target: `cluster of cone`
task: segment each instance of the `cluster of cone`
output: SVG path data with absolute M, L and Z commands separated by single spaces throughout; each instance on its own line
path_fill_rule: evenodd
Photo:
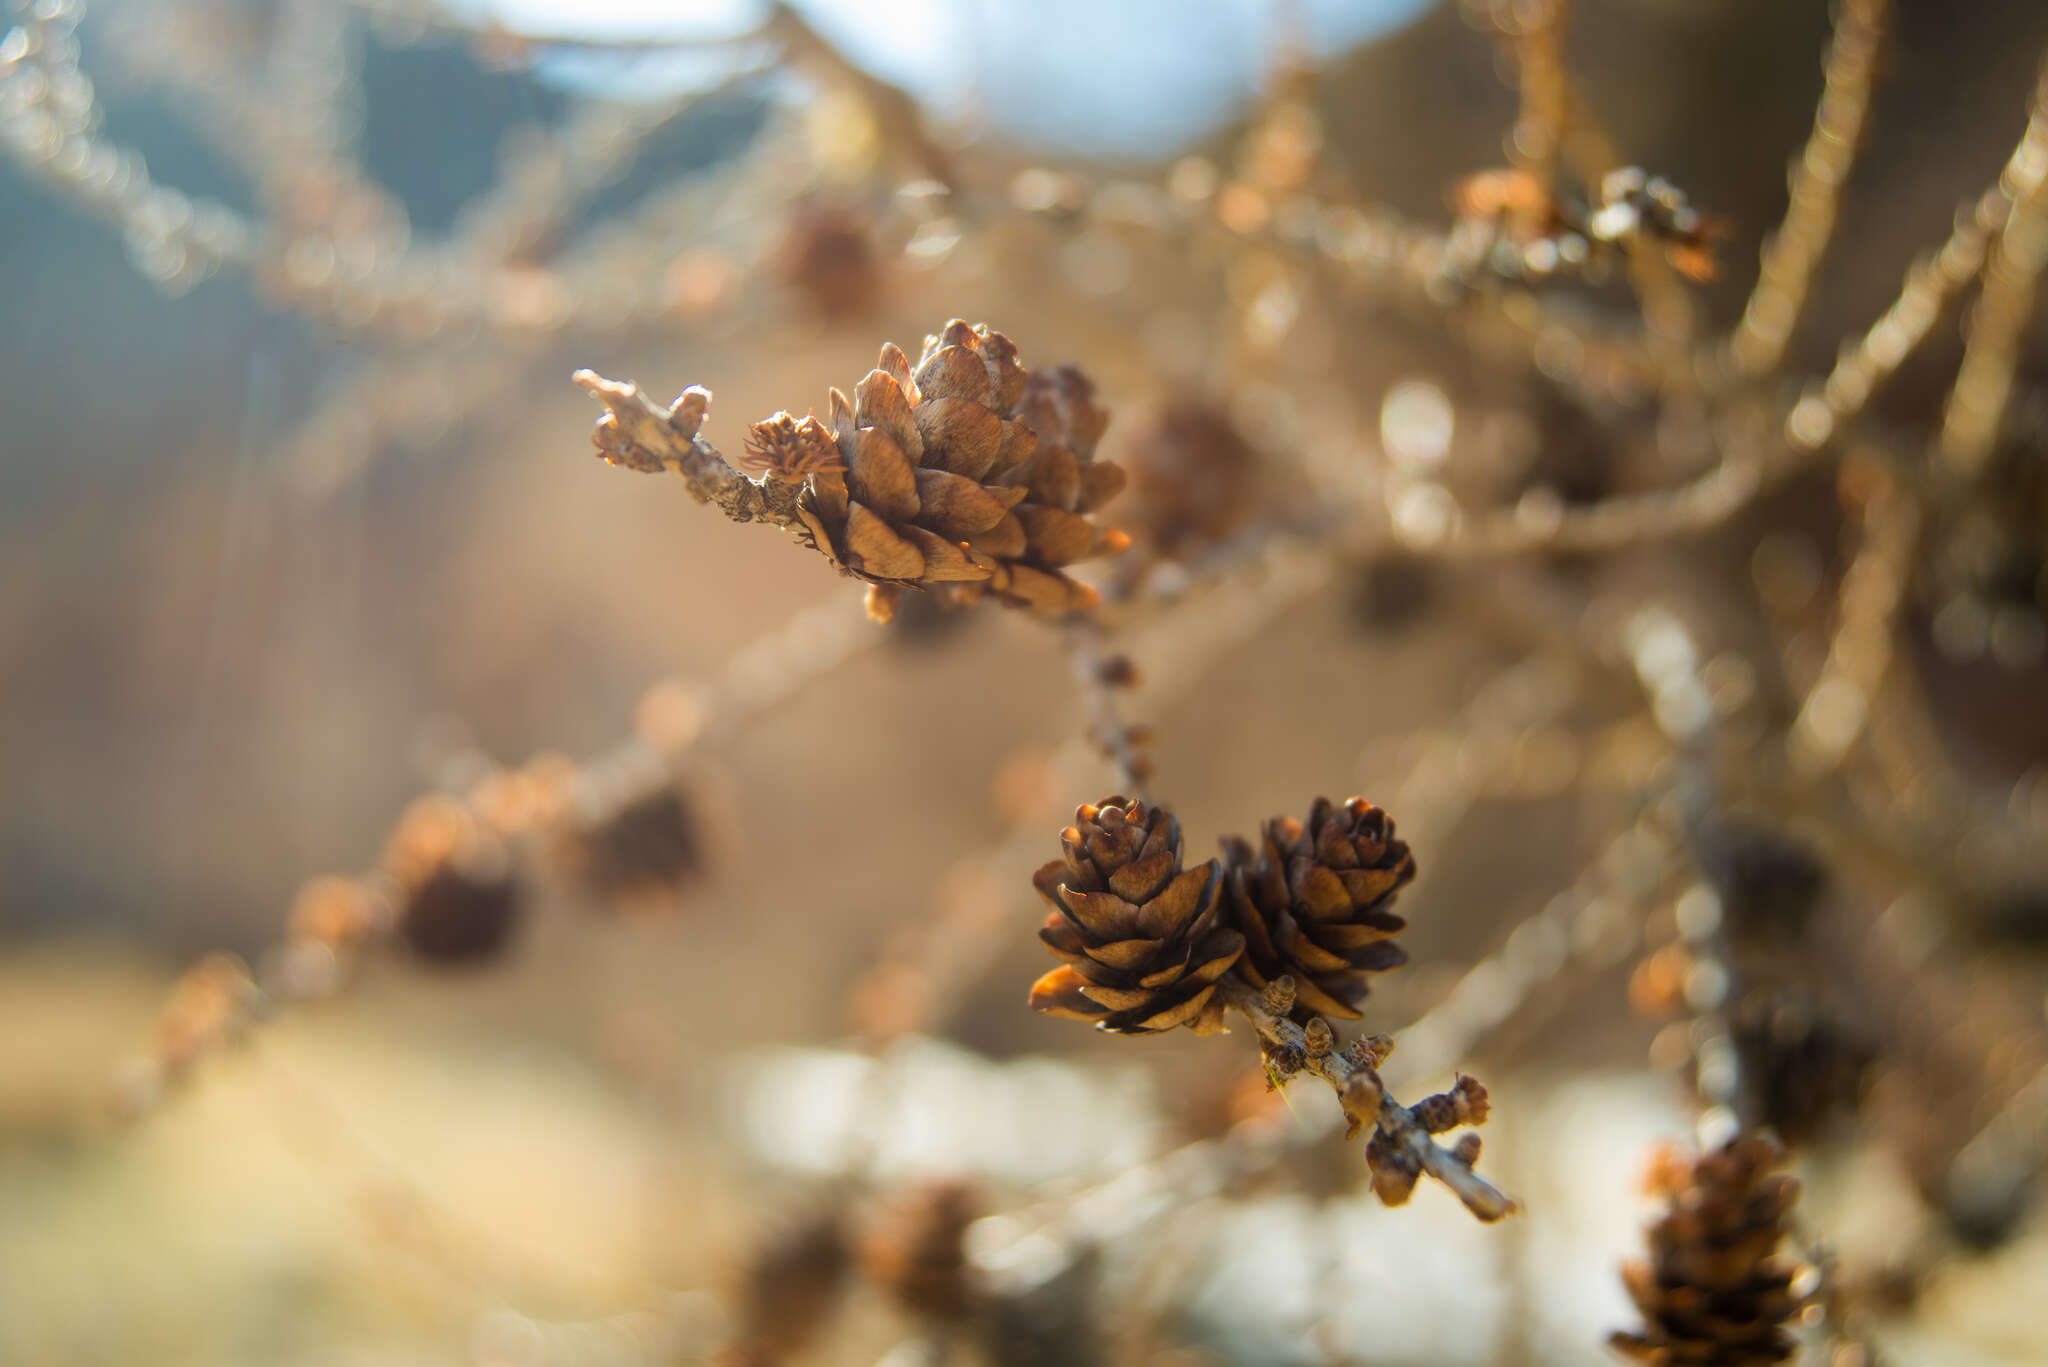
M 1355 1020 L 1373 974 L 1399 966 L 1407 957 L 1390 939 L 1406 925 L 1389 907 L 1416 870 L 1413 857 L 1382 809 L 1355 797 L 1340 806 L 1318 798 L 1305 822 L 1282 817 L 1266 823 L 1258 849 L 1234 838 L 1224 841 L 1225 857 L 1184 869 L 1179 822 L 1168 810 L 1119 796 L 1082 806 L 1061 837 L 1063 857 L 1038 869 L 1033 884 L 1052 908 L 1039 936 L 1064 963 L 1034 983 L 1030 1003 L 1046 1015 L 1088 1021 L 1111 1033 L 1149 1033 L 1185 1025 L 1202 1034 L 1220 1029 L 1224 1007 L 1217 986 L 1231 972 L 1259 988 L 1285 975 L 1295 982 L 1294 1017 L 1304 1022 L 1323 1015 Z
M 1072 367 L 1030 373 L 1018 361 L 1015 345 L 1001 333 L 955 320 L 927 341 L 916 367 L 894 343 L 883 346 L 878 365 L 856 387 L 851 402 L 838 390 L 831 391 L 831 426 L 782 413 L 751 427 L 747 462 L 766 478 L 802 484 L 796 507 L 807 540 L 845 574 L 868 582 L 870 612 L 885 621 L 905 589 L 941 588 L 962 599 L 989 592 L 1008 602 L 1057 616 L 1093 607 L 1098 593 L 1064 573 L 1071 562 L 1124 549 L 1128 538 L 1097 527 L 1089 516 L 1124 487 L 1122 467 L 1093 457 L 1109 416 L 1094 400 L 1091 382 Z

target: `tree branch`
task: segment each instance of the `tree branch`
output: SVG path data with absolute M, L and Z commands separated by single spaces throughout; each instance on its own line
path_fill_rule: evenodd
M 592 438 L 602 458 L 612 464 L 645 472 L 671 470 L 681 475 L 694 499 L 712 505 L 736 522 L 766 521 L 793 530 L 802 528 L 796 510 L 798 486 L 777 479 L 749 480 L 698 434 L 712 396 L 708 389 L 691 385 L 665 409 L 648 400 L 634 383 L 611 381 L 588 369 L 580 369 L 572 379 L 604 403 L 609 412 L 597 422 Z
M 1353 1134 L 1370 1124 L 1375 1128 L 1368 1149 L 1375 1191 L 1387 1205 L 1404 1203 L 1422 1172 L 1445 1184 L 1481 1221 L 1494 1222 L 1517 1210 L 1519 1204 L 1472 1171 L 1479 1152 L 1477 1135 L 1466 1134 L 1451 1150 L 1438 1145 L 1432 1135 L 1457 1125 L 1483 1123 L 1488 1110 L 1485 1090 L 1475 1080 L 1461 1076 L 1452 1091 L 1427 1098 L 1413 1106 L 1403 1106 L 1386 1089 L 1377 1070 L 1392 1050 L 1393 1042 L 1385 1036 L 1367 1036 L 1338 1051 L 1329 1024 L 1318 1017 L 1304 1027 L 1289 1019 L 1293 995 L 1292 979 L 1281 977 L 1263 991 L 1228 975 L 1218 986 L 1228 1005 L 1244 1015 L 1258 1033 L 1269 1075 L 1279 1080 L 1306 1072 L 1323 1078 L 1336 1092 Z

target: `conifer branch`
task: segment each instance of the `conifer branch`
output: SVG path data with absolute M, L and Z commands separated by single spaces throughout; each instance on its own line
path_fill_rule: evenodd
M 1292 979 L 1281 978 L 1262 990 L 1229 976 L 1218 989 L 1229 1007 L 1243 1015 L 1257 1032 L 1270 1076 L 1281 1081 L 1306 1072 L 1324 1080 L 1337 1095 L 1352 1134 L 1370 1126 L 1374 1189 L 1389 1206 L 1406 1201 L 1418 1174 L 1425 1173 L 1446 1185 L 1477 1218 L 1490 1223 L 1516 1211 L 1519 1204 L 1472 1170 L 1478 1154 L 1477 1136 L 1469 1134 L 1447 1150 L 1432 1135 L 1459 1123 L 1481 1124 L 1489 1111 L 1485 1090 L 1473 1079 L 1461 1076 L 1453 1090 L 1405 1107 L 1386 1089 L 1377 1069 L 1393 1051 L 1393 1041 L 1385 1036 L 1368 1036 L 1339 1051 L 1327 1022 L 1315 1017 L 1304 1027 L 1289 1018 L 1293 995 Z

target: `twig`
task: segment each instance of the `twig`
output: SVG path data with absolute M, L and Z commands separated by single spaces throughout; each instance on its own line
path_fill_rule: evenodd
M 868 107 L 884 145 L 897 151 L 919 174 L 951 191 L 958 185 L 951 158 L 931 135 L 919 105 L 906 91 L 876 77 L 849 59 L 810 25 L 794 7 L 776 0 L 764 31 L 784 49 L 792 63 L 813 68 L 824 79 L 854 91 Z
M 1862 413 L 1876 391 L 1920 345 L 1957 294 L 1980 273 L 1990 239 L 2001 231 L 2011 211 L 2011 201 L 1996 187 L 1959 212 L 1950 235 L 1939 248 L 1916 259 L 1907 272 L 1899 294 L 1868 331 L 1844 348 L 1829 376 L 1808 385 L 1785 419 L 1785 438 L 1797 449 L 1817 450 L 1829 444 L 1846 424 Z
M 647 399 L 633 382 L 614 382 L 586 369 L 576 371 L 572 379 L 604 403 L 609 413 L 598 422 L 592 438 L 606 462 L 645 472 L 668 470 L 680 474 L 694 499 L 715 506 L 735 522 L 767 521 L 792 530 L 802 526 L 796 510 L 798 486 L 779 479 L 750 480 L 698 435 L 712 396 L 708 389 L 691 385 L 664 409 Z
M 718 680 L 696 688 L 674 681 L 653 686 L 690 698 L 695 722 L 687 731 L 652 737 L 635 735 L 578 767 L 577 779 L 625 801 L 675 780 L 686 759 L 707 736 L 732 737 L 752 719 L 774 710 L 804 686 L 831 673 L 859 649 L 876 647 L 882 639 L 844 599 L 837 596 L 801 612 L 780 627 L 730 656 Z M 206 959 L 182 976 L 160 1021 L 155 1054 L 130 1060 L 118 1071 L 113 1092 L 119 1118 L 133 1121 L 156 1107 L 171 1087 L 185 1083 L 201 1058 L 239 1044 L 284 1009 L 331 994 L 364 955 L 395 932 L 395 909 L 381 879 L 370 879 L 362 891 L 374 905 L 363 938 L 346 953 L 325 951 L 323 969 L 309 974 L 289 948 L 253 977 L 237 959 L 217 954 Z M 540 832 L 512 832 L 524 840 Z
M 1096 743 L 1115 765 L 1120 791 L 1148 803 L 1147 784 L 1153 768 L 1150 756 L 1142 752 L 1140 740 L 1144 733 L 1122 720 L 1109 671 L 1110 663 L 1103 649 L 1103 632 L 1100 623 L 1085 615 L 1068 625 L 1064 634 L 1073 674 L 1087 711 L 1090 732 Z
M 1895 619 L 1910 573 L 1922 522 L 1918 501 L 1874 461 L 1859 460 L 1845 470 L 1845 478 L 1855 475 L 1854 514 L 1863 531 L 1863 542 L 1843 575 L 1838 591 L 1837 623 L 1823 669 L 1806 694 L 1786 740 L 1795 770 L 1810 778 L 1839 766 L 1864 730 L 1890 663 Z
M 1569 14 L 1569 0 L 1539 0 L 1535 3 L 1515 6 L 1517 31 L 1514 46 L 1518 62 L 1521 109 L 1511 137 L 1513 154 L 1549 189 L 1556 189 L 1568 118 L 1569 81 L 1562 52 L 1562 41 Z
M 1431 1135 L 1457 1123 L 1482 1123 L 1487 1109 L 1485 1091 L 1469 1078 L 1460 1078 L 1458 1088 L 1415 1107 L 1402 1106 L 1386 1089 L 1377 1070 L 1394 1046 L 1385 1036 L 1366 1037 L 1339 1051 L 1327 1023 L 1316 1017 L 1306 1028 L 1289 1019 L 1293 993 L 1292 979 L 1281 977 L 1264 991 L 1227 976 L 1218 987 L 1227 1004 L 1245 1016 L 1258 1034 L 1270 1074 L 1280 1080 L 1305 1072 L 1323 1078 L 1336 1094 L 1352 1133 L 1374 1126 L 1375 1188 L 1388 1205 L 1404 1202 L 1418 1172 L 1426 1173 L 1446 1185 L 1477 1218 L 1491 1223 L 1517 1210 L 1517 1203 L 1475 1173 L 1471 1165 L 1478 1151 L 1470 1136 L 1453 1151 L 1438 1145 Z M 1451 1119 L 1435 1112 L 1455 1107 L 1464 1112 Z
M 2010 400 L 2021 339 L 2035 308 L 2041 271 L 2048 258 L 2048 62 L 2044 62 L 2026 132 L 2009 162 L 1998 187 L 2011 206 L 1985 269 L 1984 288 L 1969 321 L 1961 365 L 1947 404 L 1937 448 L 1938 462 L 1947 473 L 1965 484 L 1978 478 L 1988 463 Z
M 1867 119 L 1876 60 L 1884 35 L 1889 0 L 1839 0 L 1834 31 L 1825 63 L 1824 85 L 1812 132 L 1791 173 L 1786 217 L 1764 245 L 1759 275 L 1738 328 L 1728 344 L 1728 360 L 1736 374 L 1751 378 L 1773 372 L 1782 360 L 1790 336 L 1806 304 L 1812 278 L 1829 245 L 1838 217 L 1842 191 L 1858 153 Z

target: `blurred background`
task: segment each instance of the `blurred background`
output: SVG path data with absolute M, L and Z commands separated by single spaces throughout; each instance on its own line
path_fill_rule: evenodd
M 1992 184 L 2027 126 L 2048 17 L 2032 3 L 1890 7 L 1860 156 L 1822 269 L 1782 358 L 1719 395 L 1677 385 L 1636 300 L 1682 299 L 1681 349 L 1736 328 L 1822 93 L 1829 7 L 1762 0 L 1577 0 L 1558 41 L 1579 94 L 1626 159 L 1672 181 L 1715 223 L 1716 279 L 1540 279 L 1456 260 L 1473 174 L 1527 159 L 1525 45 L 1551 6 L 1441 3 L 582 5 L 531 0 L 24 0 L 0 14 L 0 1273 L 0 1362 L 34 1364 L 802 1362 L 1587 1363 L 1635 1316 L 1616 1274 L 1649 1213 L 1634 1178 L 1657 1141 L 1694 1135 L 1704 1029 L 1732 1042 L 1772 1124 L 1802 1126 L 1803 1258 L 1826 1251 L 1832 1309 L 1804 1326 L 1812 1362 L 2044 1363 L 2048 1231 L 2032 1200 L 2048 1145 L 2048 387 L 2048 351 L 2023 305 L 1986 479 L 1959 496 L 1905 474 L 1940 444 L 1973 314 L 1948 309 L 1831 451 L 1677 533 L 1473 549 L 1452 533 L 1496 511 L 1526 532 L 1693 480 L 1790 408 Z M 1250 1038 L 1104 1038 L 1024 1006 L 1046 959 L 1027 882 L 1077 805 L 1113 790 L 1058 631 L 1021 613 L 911 601 L 883 628 L 814 555 L 691 503 L 680 482 L 599 465 L 573 370 L 716 394 L 704 435 L 735 454 L 748 422 L 852 388 L 888 339 L 910 350 L 955 316 L 1001 328 L 1031 365 L 1081 364 L 1114 416 L 1101 451 L 1133 474 L 1102 520 L 1134 530 L 1131 556 L 1085 567 L 1143 681 L 1128 697 L 1195 859 L 1322 794 L 1383 803 L 1417 851 L 1406 969 L 1377 985 L 1364 1025 L 1402 1040 L 1389 1076 L 1418 1097 L 1470 1068 L 1494 1093 L 1485 1167 L 1528 1214 L 1481 1227 L 1439 1187 L 1382 1210 L 1320 1093 L 1266 1098 Z M 454 939 L 384 933 L 445 857 L 466 869 Z M 1925 503 L 1868 597 L 1847 586 L 1892 488 Z M 939 1277 L 970 1309 L 905 1290 L 934 1220 L 968 1250 Z M 833 1318 L 799 1345 L 759 1332 L 830 1304 Z

